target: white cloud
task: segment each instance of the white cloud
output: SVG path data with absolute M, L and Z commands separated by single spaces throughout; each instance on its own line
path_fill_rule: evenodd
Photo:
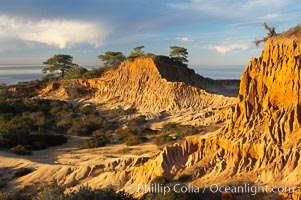
M 47 45 L 57 47 L 61 49 L 69 47 L 76 44 L 85 43 L 98 47 L 102 45 L 106 37 L 110 34 L 111 30 L 110 28 L 103 24 L 98 24 L 90 22 L 75 20 L 56 19 L 36 21 L 28 20 L 1 15 L 0 18 L 0 40 L 7 39 L 16 39 L 18 40 L 42 43 Z
M 222 54 L 225 54 L 235 50 L 245 50 L 249 49 L 252 45 L 251 41 L 243 41 L 231 42 L 227 41 L 229 42 L 223 42 L 222 44 L 214 45 L 210 45 L 209 44 L 208 49 L 213 49 L 217 51 Z
M 263 20 L 269 20 L 279 18 L 282 16 L 280 13 L 271 13 L 258 17 L 258 19 Z
M 264 15 L 267 13 L 273 13 L 278 11 L 282 9 L 286 6 L 290 4 L 292 0 L 285 0 L 287 1 L 279 0 L 247 0 L 243 1 L 231 0 L 190 0 L 189 2 L 181 3 L 174 3 L 168 4 L 170 7 L 182 10 L 196 11 L 219 17 L 227 18 L 231 18 L 231 19 L 235 18 L 238 20 L 242 18 L 244 19 L 252 17 L 259 17 Z M 280 15 L 276 16 L 271 17 L 279 17 Z
M 187 37 L 183 37 L 179 38 L 176 38 L 177 41 L 184 42 L 192 42 L 195 40 L 190 39 Z

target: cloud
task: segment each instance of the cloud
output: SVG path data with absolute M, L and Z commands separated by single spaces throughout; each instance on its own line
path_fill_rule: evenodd
M 212 16 L 219 17 L 225 19 L 232 19 L 239 20 L 248 18 L 254 18 L 266 15 L 266 13 L 274 13 L 282 9 L 286 6 L 290 5 L 292 0 L 282 1 L 284 0 L 247 0 L 243 1 L 229 0 L 190 0 L 188 2 L 172 3 L 167 5 L 171 7 L 180 10 L 184 10 L 200 12 L 204 14 L 209 14 L 207 15 Z M 269 16 L 275 18 L 280 17 L 279 13 L 276 17 L 276 15 Z
M 235 50 L 245 50 L 249 49 L 252 45 L 251 41 L 244 41 L 232 42 L 228 41 L 226 42 L 221 43 L 223 44 L 215 45 L 208 45 L 208 49 L 213 49 L 217 51 L 222 54 L 225 54 Z
M 263 20 L 269 20 L 279 18 L 282 16 L 280 13 L 268 13 L 270 14 L 266 14 L 262 16 L 258 17 L 258 19 Z
M 181 38 L 176 38 L 177 41 L 184 42 L 184 43 L 187 42 L 192 42 L 195 40 L 190 39 L 187 37 L 179 37 Z
M 96 47 L 101 46 L 106 38 L 112 31 L 109 27 L 103 24 L 77 20 L 55 19 L 42 20 L 38 21 L 26 20 L 2 15 L 0 18 L 0 40 L 7 39 L 13 39 L 20 40 L 28 42 L 36 42 L 56 47 L 62 49 L 70 47 L 76 44 L 87 43 Z

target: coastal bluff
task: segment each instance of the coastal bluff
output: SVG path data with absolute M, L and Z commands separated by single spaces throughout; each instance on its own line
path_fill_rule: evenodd
M 123 62 L 118 69 L 109 71 L 99 78 L 85 80 L 81 79 L 53 82 L 40 91 L 39 97 L 43 98 L 86 101 L 97 103 L 110 102 L 112 106 L 136 107 L 141 110 L 147 110 L 151 109 L 159 111 L 166 110 L 172 111 L 190 109 L 197 113 L 209 107 L 220 111 L 227 109 L 227 117 L 222 118 L 226 123 L 220 129 L 202 134 L 187 137 L 184 141 L 158 149 L 152 154 L 116 157 L 110 153 L 108 158 L 104 158 L 102 150 L 106 147 L 93 150 L 89 152 L 85 150 L 78 150 L 59 156 L 55 165 L 46 164 L 42 165 L 32 162 L 10 158 L 5 163 L 5 168 L 17 165 L 35 166 L 35 171 L 11 183 L 17 185 L 27 185 L 40 182 L 54 178 L 71 188 L 77 187 L 81 184 L 88 184 L 94 188 L 113 186 L 119 190 L 124 190 L 137 196 L 143 196 L 134 189 L 140 184 L 150 184 L 153 179 L 159 176 L 163 176 L 170 180 L 178 180 L 182 177 L 188 175 L 189 182 L 201 188 L 213 185 L 225 186 L 229 185 L 236 186 L 246 184 L 267 186 L 270 192 L 265 199 L 279 199 L 279 195 L 285 199 L 301 199 L 300 184 L 301 161 L 300 157 L 301 141 L 301 89 L 301 25 L 288 31 L 268 39 L 260 57 L 252 58 L 241 77 L 239 94 L 236 99 L 206 92 L 210 80 L 201 77 L 189 69 L 160 62 L 153 57 L 137 59 Z M 275 193 L 271 192 L 272 188 L 283 188 Z M 288 188 L 294 188 L 294 192 L 290 194 Z M 143 150 L 151 146 L 142 147 Z M 51 172 L 52 176 L 45 172 Z
M 63 80 L 50 83 L 39 91 L 38 98 L 66 100 L 92 103 L 98 105 L 104 105 L 105 109 L 109 110 L 117 108 L 121 108 L 125 109 L 134 108 L 138 110 L 142 113 L 157 113 L 156 116 L 163 112 L 167 112 L 172 115 L 186 115 L 182 113 L 189 113 L 184 121 L 188 123 L 199 124 L 210 124 L 218 122 L 224 122 L 227 118 L 229 107 L 233 105 L 236 101 L 234 97 L 225 96 L 221 93 L 237 94 L 238 90 L 238 81 L 215 81 L 211 79 L 203 77 L 195 73 L 193 69 L 190 69 L 175 62 L 164 56 L 151 56 L 138 57 L 137 59 L 123 61 L 118 68 L 106 72 L 98 78 L 90 79 L 81 79 Z

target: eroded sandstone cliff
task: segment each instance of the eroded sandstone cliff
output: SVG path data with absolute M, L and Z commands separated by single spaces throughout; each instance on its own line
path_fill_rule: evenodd
M 107 102 L 116 103 L 116 105 L 131 106 L 141 109 L 145 109 L 158 111 L 163 110 L 171 110 L 187 108 L 197 109 L 201 107 L 222 106 L 227 105 L 227 100 L 223 96 L 210 94 L 201 89 L 203 85 L 207 85 L 207 79 L 198 75 L 191 69 L 162 61 L 156 57 L 144 57 L 133 60 L 128 60 L 123 62 L 118 69 L 109 71 L 99 78 L 83 80 L 81 79 L 66 81 L 55 82 L 40 91 L 40 97 L 72 100 L 82 98 L 87 99 L 91 99 L 95 102 L 100 103 Z
M 201 171 L 197 182 L 200 184 L 222 182 L 221 180 L 230 183 L 245 181 L 262 184 L 284 186 L 299 186 L 301 167 L 300 152 L 301 144 L 300 124 L 301 126 L 301 103 L 300 98 L 301 92 L 300 88 L 301 80 L 301 42 L 300 37 L 301 27 L 297 26 L 289 31 L 267 40 L 262 55 L 258 58 L 252 58 L 249 64 L 243 73 L 241 77 L 240 89 L 238 98 L 238 102 L 228 123 L 221 131 L 202 140 L 198 143 L 204 145 L 200 149 L 196 163 L 193 168 Z
M 234 89 L 227 89 L 227 84 L 233 88 L 238 82 L 225 83 L 221 82 L 215 83 L 213 80 L 205 78 L 195 73 L 194 70 L 176 64 L 166 57 L 156 56 L 147 56 L 125 61 L 120 65 L 118 69 L 108 71 L 99 78 L 91 79 L 85 79 L 65 80 L 51 83 L 39 92 L 39 97 L 42 98 L 91 102 L 97 105 L 104 105 L 105 109 L 109 110 L 113 108 L 121 107 L 126 109 L 131 108 L 136 108 L 143 113 L 168 111 L 172 115 L 177 118 L 178 122 L 183 122 L 202 125 L 206 125 L 223 121 L 227 118 L 227 111 L 218 112 L 222 109 L 235 103 L 235 99 L 221 95 L 208 93 L 204 89 L 213 89 L 216 91 L 233 93 Z

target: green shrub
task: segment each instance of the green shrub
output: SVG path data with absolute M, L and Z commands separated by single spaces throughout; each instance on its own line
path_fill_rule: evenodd
M 48 148 L 48 145 L 43 141 L 35 141 L 37 142 L 33 142 L 32 145 L 32 150 L 42 150 Z
M 199 133 L 199 129 L 197 127 L 190 125 L 185 125 L 174 123 L 168 123 L 164 125 L 160 131 L 160 133 L 161 133 L 159 137 L 157 137 L 156 142 L 157 145 L 162 145 L 166 143 L 170 142 L 174 140 L 180 140 L 187 136 Z M 174 137 L 174 138 L 170 136 L 173 135 Z
M 0 147 L 5 148 L 10 148 L 14 147 L 18 145 L 25 146 L 29 146 L 26 148 L 33 150 L 39 150 L 47 148 L 49 146 L 56 146 L 61 145 L 67 142 L 67 137 L 63 135 L 45 134 L 31 134 L 30 135 L 28 131 L 21 130 L 17 130 L 14 132 L 1 132 L 0 135 Z
M 187 182 L 192 180 L 192 175 L 188 174 L 184 174 L 180 176 L 177 181 L 182 182 Z
M 199 133 L 199 129 L 198 128 L 191 125 L 177 125 L 175 132 L 177 137 L 177 139 L 182 139 L 187 136 L 193 135 Z
M 17 192 L 19 193 L 6 192 L 5 190 L 0 190 L 0 200 L 28 200 L 32 198 L 30 198 L 25 196 L 21 196 L 21 193 Z
M 11 148 L 18 145 L 29 146 L 31 150 L 38 150 L 47 148 L 49 146 L 54 146 L 61 145 L 67 142 L 67 138 L 62 134 L 87 135 L 91 135 L 93 131 L 100 130 L 105 132 L 116 128 L 116 124 L 114 122 L 110 122 L 100 115 L 99 113 L 93 105 L 86 106 L 78 105 L 73 105 L 67 102 L 54 100 L 34 99 L 26 98 L 18 99 L 0 99 L 0 148 Z M 96 146 L 101 145 L 98 140 Z
M 119 128 L 115 130 L 115 134 L 120 136 L 120 137 L 124 139 L 125 138 L 129 136 L 130 135 L 138 135 L 139 131 L 138 133 L 138 128 L 136 126 L 132 125 L 131 125 L 126 128 Z
M 113 189 L 111 188 L 101 189 L 97 189 L 93 190 L 92 188 L 87 185 L 85 186 L 80 186 L 80 187 L 77 191 L 71 192 L 72 193 L 66 195 L 66 200 L 111 200 L 135 200 L 135 198 L 131 195 L 127 194 L 124 192 L 117 192 Z
M 12 120 L 11 123 L 7 123 L 4 125 L 2 127 L 3 132 L 1 133 L 1 137 L 0 139 L 3 146 L 2 147 L 6 148 L 10 148 L 19 144 L 22 145 L 28 145 L 29 143 L 29 130 L 28 130 L 25 128 L 19 127 L 18 121 L 15 122 L 15 125 Z
M 106 146 L 109 142 L 109 139 L 104 135 L 106 134 L 103 134 L 99 135 L 93 136 L 93 138 L 91 138 L 85 141 L 83 145 L 79 148 L 83 149 L 94 148 Z
M 127 146 L 131 146 L 138 145 L 147 141 L 147 138 L 143 136 L 139 135 L 130 135 L 128 136 L 124 139 L 125 143 Z
M 93 131 L 100 129 L 100 128 L 107 129 L 110 125 L 106 120 L 106 119 L 94 114 L 88 114 L 90 115 L 85 115 L 79 116 L 73 119 L 71 127 L 68 129 L 67 134 L 78 135 L 91 135 Z
M 135 118 L 134 118 L 133 122 L 138 125 L 142 124 L 146 122 L 146 116 L 145 115 L 141 115 L 139 116 Z
M 10 150 L 14 153 L 20 155 L 31 155 L 32 153 L 31 149 L 27 146 L 22 145 L 18 145 L 16 146 L 11 148 Z
M 121 112 L 125 115 L 135 114 L 137 112 L 137 108 L 130 108 L 126 110 L 121 110 L 124 112 Z
M 83 185 L 79 187 L 80 188 L 67 194 L 64 194 L 64 192 L 65 188 L 57 184 L 56 180 L 51 181 L 53 182 L 43 184 L 41 188 L 39 190 L 39 194 L 32 200 L 135 200 L 135 198 L 130 195 L 123 192 L 117 192 L 113 189 L 112 188 L 100 189 L 93 189 L 87 185 Z
M 143 200 L 220 200 L 224 199 L 221 193 L 213 193 L 208 190 L 205 190 L 204 193 L 202 188 L 200 188 L 199 193 L 195 192 L 197 193 L 189 192 L 185 193 L 177 191 L 178 192 L 172 191 L 171 191 L 165 194 L 164 193 L 148 194 L 144 195 L 144 196 Z M 173 186 L 169 186 L 172 188 L 173 188 Z M 177 190 L 179 189 L 180 191 L 180 186 Z
M 93 78 L 97 78 L 101 76 L 106 70 L 105 68 L 94 68 L 88 71 L 84 74 L 83 73 L 83 78 L 88 78 L 86 79 Z
M 162 128 L 162 131 L 166 131 L 164 132 L 175 130 L 177 128 L 178 124 L 176 123 L 166 123 L 168 124 L 164 124 Z
M 51 81 L 55 81 L 59 80 L 59 76 L 55 74 L 48 74 L 46 75 L 41 78 L 41 82 L 44 83 L 49 83 Z
M 7 180 L 3 178 L 0 178 L 0 191 L 1 193 L 1 189 L 6 188 L 7 184 Z M 0 196 L 1 196 L 1 195 L 0 194 Z M 1 200 L 1 197 L 0 199 Z
M 16 177 L 16 178 L 24 176 L 32 172 L 32 170 L 28 168 L 21 168 L 17 169 L 14 173 L 14 177 Z
M 149 128 L 144 128 L 141 132 L 141 134 L 146 135 L 151 135 L 159 133 L 159 131 L 158 130 L 154 130 Z
M 65 187 L 59 185 L 56 180 L 52 180 L 50 183 L 46 183 L 42 184 L 42 185 L 39 189 L 39 195 L 38 193 L 37 197 L 33 198 L 33 200 L 63 200 L 67 199 L 65 197 L 64 190 L 65 192 Z
M 161 135 L 156 138 L 156 144 L 158 145 L 162 145 L 172 141 L 174 140 L 168 135 L 170 134 L 165 134 L 165 133 Z
M 7 86 L 3 83 L 0 82 L 0 99 L 4 99 L 9 97 L 9 92 Z
M 40 147 L 43 146 L 47 148 L 47 146 L 58 146 L 63 144 L 67 142 L 68 138 L 66 136 L 57 134 L 31 134 L 30 137 L 31 137 L 31 141 L 33 141 L 32 146 L 38 148 L 40 144 Z M 37 146 L 34 145 L 36 144 Z
M 93 137 L 104 136 L 106 137 L 106 131 L 105 131 L 101 129 L 93 131 L 92 135 Z
M 12 200 L 13 199 L 11 195 L 9 193 L 2 190 L 0 190 L 0 200 Z
M 77 66 L 72 68 L 71 68 L 65 76 L 64 79 L 73 79 L 82 78 L 85 73 L 89 71 L 87 69 L 82 67 Z
M 162 175 L 163 176 L 157 176 L 151 180 L 151 184 L 166 184 L 170 182 L 170 181 L 166 176 Z

